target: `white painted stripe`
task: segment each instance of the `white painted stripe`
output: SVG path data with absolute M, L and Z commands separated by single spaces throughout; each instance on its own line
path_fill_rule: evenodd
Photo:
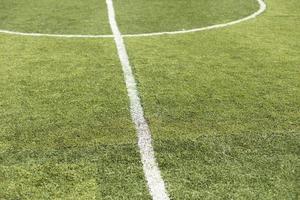
M 161 32 L 152 33 L 134 34 L 126 34 L 122 36 L 125 37 L 144 37 L 153 36 L 170 35 L 181 34 L 195 32 L 204 31 L 214 29 L 222 28 L 234 25 L 251 19 L 255 18 L 261 14 L 266 10 L 266 5 L 264 1 L 262 0 L 257 0 L 259 4 L 259 10 L 252 14 L 244 18 L 236 20 L 231 22 L 220 24 L 204 27 L 181 31 Z M 19 32 L 4 30 L 0 30 L 0 33 L 3 33 L 17 35 L 25 36 L 42 37 L 52 37 L 73 38 L 112 38 L 115 36 L 111 35 L 74 35 L 56 34 L 52 34 L 32 33 L 27 33 Z
M 4 30 L 0 30 L 0 33 L 2 33 L 14 35 L 26 36 L 39 37 L 49 37 L 66 38 L 113 38 L 113 35 L 77 35 L 59 34 L 53 34 L 35 33 L 29 33 L 19 32 Z
M 108 11 L 109 21 L 114 37 L 115 42 L 118 52 L 119 58 L 121 62 L 125 80 L 128 94 L 130 101 L 131 116 L 136 128 L 138 136 L 138 144 L 140 151 L 143 168 L 148 185 L 149 190 L 151 195 L 154 200 L 168 200 L 169 198 L 165 186 L 164 182 L 162 178 L 157 164 L 155 159 L 154 152 L 152 145 L 151 134 L 149 127 L 145 119 L 143 110 L 139 96 L 136 83 L 129 60 L 124 42 L 120 31 L 119 30 L 115 17 L 115 14 L 112 0 L 106 0 Z

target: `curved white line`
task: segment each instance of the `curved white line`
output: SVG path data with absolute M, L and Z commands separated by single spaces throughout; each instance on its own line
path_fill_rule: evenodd
M 221 28 L 234 25 L 251 19 L 255 18 L 265 11 L 266 9 L 266 5 L 263 0 L 257 0 L 259 4 L 259 10 L 252 14 L 244 18 L 230 22 L 222 24 L 213 25 L 205 27 L 187 30 L 178 31 L 164 32 L 151 33 L 139 34 L 132 34 L 122 35 L 125 37 L 144 37 L 151 36 L 168 35 L 181 34 L 195 32 L 208 30 L 213 29 Z
M 194 32 L 203 31 L 231 26 L 245 21 L 255 18 L 261 14 L 266 10 L 266 5 L 264 1 L 262 0 L 257 0 L 259 4 L 259 10 L 252 14 L 244 18 L 236 20 L 231 22 L 220 24 L 205 27 L 192 29 L 188 30 L 179 31 L 161 32 L 152 33 L 134 34 L 127 34 L 121 36 L 125 37 L 142 37 L 153 36 L 168 35 L 181 34 Z M 0 28 L 0 33 L 25 36 L 42 37 L 51 37 L 72 38 L 112 38 L 115 36 L 113 35 L 81 35 L 53 34 L 34 33 L 14 32 L 16 31 L 2 30 Z

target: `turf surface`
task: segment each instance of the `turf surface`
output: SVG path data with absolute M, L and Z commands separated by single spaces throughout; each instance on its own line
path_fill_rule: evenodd
M 107 14 L 107 10 L 105 0 L 51 0 L 0 0 L 0 29 L 23 32 L 27 32 L 57 34 L 111 34 Z
M 154 139 L 154 146 L 160 169 L 172 199 L 299 199 L 300 111 L 300 55 L 300 23 L 300 6 L 298 1 L 267 0 L 268 11 L 256 19 L 228 28 L 190 34 L 157 37 L 125 39 L 138 84 L 146 114 Z M 129 105 L 120 65 L 112 39 L 67 39 L 20 37 L 0 34 L 0 199 L 150 199 L 146 186 L 136 143 L 136 135 L 129 113 Z M 115 0 L 118 23 L 123 33 L 137 33 L 185 29 L 225 22 L 250 14 L 257 9 L 257 3 L 251 0 L 243 1 L 168 1 L 125 1 Z M 70 34 L 110 34 L 104 1 L 31 1 L 8 1 L 0 0 L 0 28 L 19 31 Z
M 114 2 L 118 23 L 122 33 L 140 33 L 151 32 L 172 31 L 195 28 L 231 21 L 247 16 L 254 12 L 258 9 L 258 4 L 256 0 L 193 0 L 184 1 L 180 0 L 171 1 L 167 0 L 156 0 L 152 1 L 144 0 L 116 0 Z M 30 32 L 64 34 L 111 34 L 108 22 L 105 0 L 75 0 L 77 1 L 67 0 L 62 1 L 54 0 L 0 0 L 0 29 L 25 32 Z
M 139 84 L 144 106 L 154 137 L 154 146 L 161 170 L 166 182 L 172 198 L 177 199 L 297 199 L 299 195 L 299 181 L 300 107 L 300 42 L 300 28 L 299 1 L 295 0 L 287 2 L 276 0 L 267 0 L 268 9 L 265 14 L 256 19 L 233 27 L 211 31 L 190 34 L 148 38 L 129 38 L 126 42 Z
M 118 24 L 122 33 L 147 33 L 152 32 L 173 31 L 196 28 L 227 22 L 242 18 L 251 14 L 258 10 L 258 4 L 256 0 L 188 0 L 143 0 L 114 0 Z
M 136 135 L 130 119 L 126 91 L 121 70 L 112 40 L 42 39 L 16 37 L 0 35 L 0 53 L 1 66 L 0 71 L 0 122 L 0 153 L 0 199 L 122 199 L 139 199 L 148 197 L 146 186 L 136 144 Z

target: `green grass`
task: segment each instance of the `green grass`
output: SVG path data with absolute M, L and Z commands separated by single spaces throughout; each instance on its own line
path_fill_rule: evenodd
M 107 10 L 105 0 L 27 0 L 0 0 L 0 29 L 4 29 L 13 31 L 61 34 L 111 34 L 107 14 Z
M 190 0 L 186 1 L 178 0 L 175 1 L 161 0 L 150 1 L 146 0 L 116 0 L 114 2 L 119 26 L 123 33 L 140 33 L 151 32 L 172 31 L 195 28 L 231 21 L 247 16 L 254 12 L 258 9 L 258 4 L 256 0 L 216 0 L 212 1 L 208 0 Z M 67 0 L 62 1 L 54 0 L 0 0 L 0 29 L 27 32 L 66 34 L 111 34 L 108 22 L 105 0 L 75 0 L 77 1 Z
M 129 38 L 126 42 L 139 84 L 140 91 L 148 120 L 154 136 L 154 145 L 159 164 L 171 195 L 175 199 L 297 199 L 299 195 L 299 188 L 296 183 L 299 178 L 300 110 L 300 42 L 300 28 L 299 2 L 295 0 L 287 2 L 276 0 L 267 0 L 268 8 L 266 13 L 254 20 L 229 28 L 191 34 L 146 38 Z
M 115 48 L 112 40 L 77 40 L 41 39 L 5 36 L 1 35 L 0 40 L 1 45 L 0 52 L 1 67 L 0 72 L 0 122 L 0 150 L 0 199 L 95 199 L 146 198 L 148 194 L 145 183 L 136 144 L 136 135 L 130 119 L 127 96 L 120 65 L 116 56 Z
M 299 1 L 266 0 L 269 9 L 256 19 L 227 28 L 189 34 L 142 38 L 126 38 L 125 41 L 136 77 L 146 116 L 153 134 L 155 153 L 171 199 L 299 199 L 300 129 L 300 16 Z M 0 34 L 0 199 L 150 199 L 143 173 L 137 145 L 136 135 L 129 112 L 129 104 L 121 68 L 113 39 L 72 39 L 20 37 Z M 239 1 L 200 1 L 126 1 L 115 0 L 117 19 L 122 33 L 139 33 L 193 28 L 230 21 L 247 15 L 257 10 L 258 6 L 255 0 Z M 71 34 L 110 34 L 105 1 L 66 1 L 0 0 L 0 28 L 28 32 Z
M 256 0 L 188 0 L 143 0 L 115 0 L 115 5 L 118 24 L 122 32 L 127 34 L 169 31 L 175 31 L 185 29 L 189 29 L 202 27 L 210 25 L 222 23 L 235 20 L 249 15 L 256 11 L 259 7 Z

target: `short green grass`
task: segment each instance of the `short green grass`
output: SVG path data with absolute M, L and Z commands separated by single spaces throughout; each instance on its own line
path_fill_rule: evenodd
M 203 27 L 205 26 L 222 23 L 235 20 L 249 15 L 257 10 L 259 6 L 256 0 L 180 0 L 134 0 L 115 0 L 115 5 L 118 24 L 123 34 L 124 33 L 147 33 L 152 32 L 173 31 Z
M 31 0 L 0 0 L 0 29 L 24 32 L 31 32 L 55 34 L 111 34 L 107 16 L 107 10 L 105 0 Z
M 148 194 L 136 144 L 136 135 L 130 119 L 126 91 L 120 66 L 116 54 L 113 40 L 43 39 L 16 37 L 0 35 L 1 46 L 0 51 L 0 97 L 0 150 L 0 199 L 114 199 L 129 198 L 136 199 L 147 198 Z
M 171 199 L 299 199 L 300 127 L 300 42 L 300 5 L 298 0 L 283 1 L 279 0 L 266 0 L 268 11 L 256 19 L 228 28 L 190 34 L 157 37 L 125 39 L 136 77 L 146 116 L 153 134 L 156 156 Z M 23 37 L 0 34 L 0 199 L 151 199 L 147 190 L 136 142 L 136 135 L 129 112 L 129 104 L 121 69 L 113 39 L 76 39 Z M 117 19 L 122 33 L 139 33 L 193 28 L 230 21 L 247 15 L 257 10 L 258 6 L 255 0 L 239 1 L 226 0 L 154 1 L 115 0 Z M 0 0 L 0 28 L 28 32 L 71 34 L 110 34 L 104 0 L 49 1 L 17 0 Z
M 139 84 L 144 107 L 154 136 L 154 145 L 161 170 L 172 199 L 297 199 L 299 195 L 299 181 L 300 145 L 300 39 L 300 6 L 299 1 L 295 0 L 290 1 L 268 0 L 268 11 L 256 19 L 233 27 L 211 31 L 182 35 L 146 38 L 129 38 L 126 42 Z
M 167 0 L 116 0 L 114 3 L 116 11 L 118 23 L 122 32 L 135 34 L 149 32 L 174 31 L 178 30 L 196 28 L 235 20 L 249 15 L 258 9 L 258 4 L 256 0 L 193 0 L 184 1 L 180 0 L 171 1 Z M 13 31 L 30 32 L 64 34 L 111 34 L 108 22 L 105 0 L 75 0 L 77 1 L 67 0 L 62 1 L 54 0 L 0 0 L 0 29 L 13 30 Z

